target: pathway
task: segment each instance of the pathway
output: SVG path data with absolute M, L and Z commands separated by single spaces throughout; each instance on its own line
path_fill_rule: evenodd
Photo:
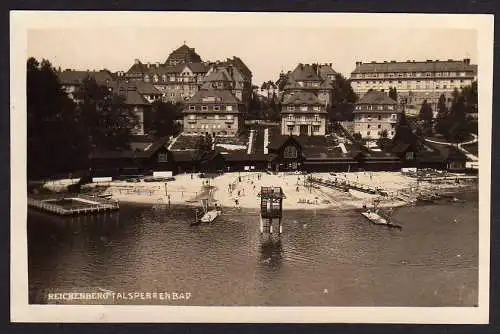
M 474 162 L 478 162 L 478 157 L 474 155 L 465 149 L 464 150 L 463 145 L 473 144 L 478 142 L 478 136 L 474 134 L 470 134 L 474 137 L 472 138 L 474 139 L 460 143 L 457 145 L 459 150 L 465 154 L 468 159 Z M 450 146 L 455 146 L 455 144 L 454 143 L 446 142 L 442 142 L 429 139 L 424 139 L 428 142 L 438 144 Z

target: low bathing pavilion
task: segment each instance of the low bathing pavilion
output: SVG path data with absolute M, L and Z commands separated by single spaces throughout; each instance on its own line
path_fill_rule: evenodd
M 278 233 L 281 234 L 283 230 L 282 227 L 282 222 L 283 200 L 286 197 L 281 187 L 262 187 L 258 195 L 260 197 L 261 201 L 260 229 L 261 233 L 266 233 L 273 234 L 273 219 L 278 221 Z

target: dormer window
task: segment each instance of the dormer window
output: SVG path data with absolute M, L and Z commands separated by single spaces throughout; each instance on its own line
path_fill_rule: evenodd
M 307 111 L 308 110 L 308 106 L 307 105 L 303 105 L 301 106 L 300 107 L 300 111 Z
M 204 105 L 202 105 L 201 108 L 202 111 L 208 111 L 208 106 Z
M 216 105 L 214 105 L 213 108 L 214 111 L 220 111 L 220 106 Z
M 290 111 L 295 111 L 295 106 L 293 106 L 289 105 L 288 107 L 287 105 L 287 110 Z
M 189 108 L 189 110 L 195 110 L 195 105 L 190 105 Z

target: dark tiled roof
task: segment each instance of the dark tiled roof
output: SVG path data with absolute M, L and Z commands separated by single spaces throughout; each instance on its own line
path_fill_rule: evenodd
M 323 79 L 327 79 L 327 76 L 331 75 L 335 76 L 337 74 L 335 70 L 329 65 L 322 64 L 324 65 L 319 65 L 319 69 L 320 75 Z
M 100 150 L 98 149 L 92 152 L 89 157 L 91 159 L 140 159 L 149 158 L 155 153 L 162 147 L 165 147 L 168 141 L 168 137 L 162 137 L 146 146 L 147 150 L 146 149 L 140 150 L 136 149 L 122 150 Z M 140 144 L 145 144 L 144 142 Z M 132 147 L 135 145 L 131 145 Z
M 142 95 L 137 91 L 137 87 L 136 87 L 132 85 L 120 85 L 117 90 L 116 92 L 125 99 L 125 104 L 130 105 L 150 105 L 150 103 L 142 97 Z
M 397 103 L 396 101 L 391 98 L 385 93 L 380 91 L 374 90 L 368 92 L 356 103 L 359 104 L 370 104 L 375 105 L 379 104 L 388 105 L 388 104 L 392 105 L 396 105 Z
M 154 95 L 162 95 L 162 94 L 153 84 L 145 82 L 139 81 L 135 83 L 139 94 Z
M 410 62 L 406 62 L 366 63 L 358 64 L 352 73 L 369 73 L 392 72 L 432 72 L 455 71 L 474 71 L 474 65 L 467 64 L 463 61 L 457 60 L 451 61 L 428 61 Z
M 192 72 L 197 73 L 206 73 L 208 70 L 207 66 L 203 63 L 199 62 L 195 62 L 191 63 L 188 63 L 184 65 L 187 66 L 191 69 Z
M 446 160 L 451 160 L 466 161 L 467 157 L 459 150 L 455 147 L 451 146 L 432 143 L 427 142 L 425 145 L 430 148 L 435 150 L 439 152 L 440 156 Z
M 314 93 L 310 92 L 308 92 L 300 91 L 293 94 L 294 95 L 290 94 L 286 95 L 284 101 L 283 100 L 283 105 L 323 105 L 323 104 L 317 97 Z
M 215 81 L 231 81 L 231 79 L 226 71 L 222 69 L 218 68 L 214 70 L 214 71 L 204 78 L 205 83 L 206 82 Z
M 194 48 L 191 48 L 184 44 L 172 52 L 168 57 L 166 63 L 167 63 L 172 60 L 181 60 L 187 62 L 201 62 L 201 60 L 200 56 L 196 53 Z
M 67 70 L 65 71 L 58 71 L 57 74 L 60 83 L 64 85 L 78 85 L 82 83 L 87 77 L 93 78 L 98 84 L 103 85 L 107 84 L 112 81 L 113 81 L 113 77 L 110 72 L 104 70 L 100 71 L 77 71 Z
M 238 104 L 241 102 L 237 99 L 231 91 L 225 90 L 216 90 L 200 89 L 189 101 L 188 103 L 211 103 L 213 102 L 204 102 L 202 98 L 214 97 L 220 100 L 212 103 Z
M 186 150 L 182 151 L 172 151 L 172 157 L 174 161 L 179 162 L 190 162 L 195 161 L 198 159 L 198 155 L 196 150 Z
M 244 76 L 248 79 L 250 79 L 252 75 L 252 73 L 251 71 L 246 65 L 239 57 L 233 56 L 233 58 L 232 59 L 228 58 L 226 62 L 229 65 L 231 65 L 235 67 L 241 71 Z
M 321 81 L 321 79 L 311 64 L 300 64 L 292 71 L 291 75 L 295 81 Z

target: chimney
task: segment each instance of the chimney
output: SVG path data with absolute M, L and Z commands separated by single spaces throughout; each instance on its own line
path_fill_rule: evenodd
M 410 60 L 406 60 L 407 63 L 410 63 L 412 61 Z
M 156 67 L 159 68 L 160 67 L 160 63 L 158 62 L 156 62 Z
M 432 62 L 432 60 L 428 60 L 430 59 L 426 60 L 428 62 Z
M 470 58 L 464 58 L 463 61 L 465 64 L 470 65 Z
M 391 60 L 391 63 L 396 63 L 396 61 L 395 60 Z
M 376 61 L 371 61 L 372 64 L 376 63 Z
M 356 66 L 358 66 L 362 65 L 362 62 L 360 61 L 356 61 Z
M 140 63 L 139 59 L 135 59 L 134 62 L 134 64 L 140 64 Z
M 151 63 L 148 62 L 147 64 L 147 68 L 150 68 L 151 64 Z

